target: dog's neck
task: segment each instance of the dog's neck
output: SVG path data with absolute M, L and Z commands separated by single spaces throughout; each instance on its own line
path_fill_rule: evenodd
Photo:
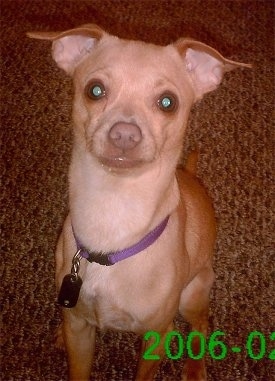
M 107 252 L 122 249 L 133 244 L 139 240 L 176 209 L 179 201 L 179 190 L 172 166 L 170 173 L 159 159 L 157 165 L 151 164 L 144 170 L 130 170 L 128 175 L 114 172 L 102 167 L 89 153 L 81 154 L 73 152 L 73 158 L 70 170 L 70 213 L 73 226 L 77 235 L 85 246 L 95 251 L 103 251 Z M 162 173 L 162 168 L 165 168 L 165 173 Z

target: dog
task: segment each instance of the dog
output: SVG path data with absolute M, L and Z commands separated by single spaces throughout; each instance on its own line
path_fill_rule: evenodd
M 226 59 L 213 48 L 199 41 L 183 38 L 167 46 L 159 46 L 139 41 L 124 40 L 109 34 L 97 25 L 89 24 L 61 32 L 29 32 L 28 37 L 52 41 L 52 55 L 57 65 L 73 78 L 74 86 L 73 116 L 74 128 L 74 140 L 69 175 L 69 214 L 65 221 L 56 249 L 56 281 L 59 294 L 58 301 L 63 307 L 62 335 L 68 355 L 70 381 L 89 380 L 94 354 L 96 328 L 132 331 L 140 335 L 156 330 L 161 340 L 153 352 L 157 360 L 146 359 L 144 354 L 152 344 L 152 339 L 143 341 L 135 380 L 152 380 L 164 353 L 165 337 L 174 330 L 173 319 L 178 311 L 191 325 L 192 330 L 207 336 L 209 295 L 214 279 L 212 260 L 216 231 L 214 212 L 209 198 L 196 177 L 197 153 L 191 154 L 185 168 L 178 168 L 189 112 L 194 103 L 219 86 L 225 73 L 237 68 L 251 66 Z M 203 381 L 207 376 L 203 357 L 197 360 L 188 357 L 185 364 L 182 380 Z M 200 339 L 194 336 L 192 353 L 200 353 Z

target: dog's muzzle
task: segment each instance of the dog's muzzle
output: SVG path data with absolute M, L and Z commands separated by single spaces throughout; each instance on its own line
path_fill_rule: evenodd
M 131 123 L 121 122 L 117 122 L 111 126 L 107 133 L 106 138 L 106 143 L 105 150 L 104 154 L 99 157 L 101 163 L 109 168 L 120 169 L 128 169 L 138 167 L 144 163 L 144 159 L 142 153 L 142 147 L 143 135 L 141 130 L 139 126 L 135 124 Z

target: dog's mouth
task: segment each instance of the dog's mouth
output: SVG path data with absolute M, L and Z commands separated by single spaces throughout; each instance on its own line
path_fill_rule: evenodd
M 125 170 L 130 169 L 137 168 L 143 165 L 144 161 L 140 159 L 134 159 L 128 158 L 125 156 L 120 156 L 116 157 L 100 157 L 99 160 L 101 164 L 105 167 L 109 168 L 111 170 Z

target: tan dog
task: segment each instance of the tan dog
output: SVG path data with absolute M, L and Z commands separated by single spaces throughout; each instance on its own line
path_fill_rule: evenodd
M 210 200 L 195 177 L 195 158 L 191 157 L 185 170 L 175 170 L 179 161 L 189 112 L 193 104 L 206 93 L 217 88 L 225 72 L 247 65 L 226 60 L 217 51 L 202 43 L 188 39 L 180 39 L 176 43 L 163 47 L 136 41 L 123 40 L 108 34 L 97 26 L 91 24 L 64 32 L 28 33 L 30 37 L 53 41 L 52 55 L 58 66 L 73 77 L 75 92 L 73 107 L 74 143 L 69 179 L 70 195 L 70 213 L 65 222 L 56 253 L 56 277 L 60 303 L 64 306 L 63 335 L 69 358 L 70 380 L 89 380 L 94 352 L 96 327 L 132 331 L 142 335 L 151 330 L 157 331 L 161 336 L 161 341 L 153 353 L 163 358 L 165 335 L 173 330 L 173 320 L 178 310 L 196 331 L 207 335 L 209 294 L 214 278 L 211 261 L 215 239 L 215 222 Z M 152 342 L 143 340 L 136 380 L 152 380 L 160 361 L 146 360 L 142 356 Z M 203 359 L 197 360 L 189 358 L 186 363 L 183 380 L 206 380 L 206 373 Z M 199 351 L 199 339 L 195 338 L 192 343 L 194 355 Z

